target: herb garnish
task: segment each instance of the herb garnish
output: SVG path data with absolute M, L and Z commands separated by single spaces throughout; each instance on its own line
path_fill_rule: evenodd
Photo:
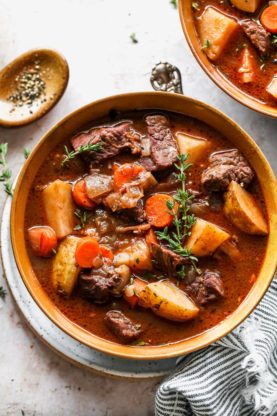
M 277 45 L 277 35 L 273 35 L 271 41 L 271 42 L 273 45 Z
M 28 148 L 24 148 L 23 153 L 26 160 L 28 158 L 30 154 L 30 150 Z
M 200 9 L 198 2 L 192 2 L 192 7 L 193 11 L 199 11 Z
M 8 195 L 12 196 L 13 192 L 12 191 L 12 185 L 10 180 L 12 173 L 7 164 L 6 158 L 8 151 L 8 143 L 0 143 L 0 165 L 2 165 L 2 170 L 0 176 L 0 181 L 4 183 L 4 187 L 5 191 Z
M 130 36 L 130 38 L 132 42 L 133 43 L 137 44 L 138 43 L 138 39 L 136 38 L 136 34 L 134 33 L 133 32 Z
M 82 229 L 86 226 L 90 219 L 92 215 L 92 214 L 85 210 L 80 209 L 76 209 L 74 212 L 74 215 L 79 219 L 80 223 L 74 227 L 74 230 L 77 231 Z
M 211 43 L 207 38 L 201 48 L 203 50 L 209 48 L 211 45 Z
M 184 247 L 184 240 L 191 235 L 191 229 L 196 220 L 194 215 L 189 213 L 189 201 L 193 200 L 193 195 L 190 195 L 186 187 L 186 171 L 193 165 L 185 163 L 188 157 L 188 154 L 182 154 L 178 157 L 179 165 L 175 164 L 175 168 L 177 169 L 176 177 L 181 183 L 181 187 L 173 197 L 174 201 L 178 203 L 178 210 L 174 209 L 174 202 L 170 201 L 167 202 L 167 206 L 173 218 L 173 225 L 176 230 L 172 230 L 167 227 L 165 227 L 163 231 L 156 231 L 156 234 L 159 240 L 166 242 L 171 250 L 177 254 L 190 260 L 194 268 L 196 269 L 195 263 L 199 260 L 191 254 L 191 250 Z M 182 266 L 177 273 L 180 278 L 183 278 L 185 274 L 185 266 Z
M 1 285 L 0 288 L 0 298 L 4 300 L 5 300 L 7 293 L 7 292 Z
M 65 152 L 64 157 L 61 163 L 61 167 L 64 167 L 69 161 L 73 159 L 78 155 L 84 152 L 91 151 L 100 151 L 102 147 L 102 143 L 98 142 L 100 143 L 93 144 L 89 143 L 90 144 L 80 146 L 78 150 L 76 151 L 69 151 L 67 146 L 64 146 L 64 148 Z
M 177 9 L 177 0 L 170 0 L 170 4 L 176 9 Z

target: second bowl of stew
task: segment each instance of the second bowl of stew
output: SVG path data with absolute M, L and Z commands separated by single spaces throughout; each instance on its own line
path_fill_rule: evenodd
M 120 95 L 95 102 L 74 112 L 59 123 L 42 138 L 26 162 L 19 176 L 13 199 L 11 220 L 12 242 L 16 261 L 23 279 L 32 296 L 46 314 L 63 330 L 86 345 L 114 355 L 142 359 L 171 357 L 196 350 L 227 334 L 250 313 L 262 297 L 270 283 L 276 266 L 276 189 L 274 176 L 267 161 L 252 139 L 231 120 L 216 110 L 195 100 L 178 95 L 151 92 Z
M 201 66 L 217 85 L 234 98 L 243 104 L 259 112 L 275 117 L 277 117 L 277 2 L 260 0 L 228 0 L 224 1 L 212 0 L 179 0 L 179 6 L 180 18 L 186 38 L 191 49 Z

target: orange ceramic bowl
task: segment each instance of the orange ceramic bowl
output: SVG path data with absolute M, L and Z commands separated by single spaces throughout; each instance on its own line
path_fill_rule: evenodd
M 244 105 L 260 113 L 271 116 L 275 118 L 277 117 L 277 109 L 261 102 L 242 91 L 226 78 L 207 57 L 205 53 L 201 50 L 201 46 L 194 23 L 194 19 L 192 7 L 192 0 L 179 0 L 179 13 L 182 26 L 187 41 L 195 57 L 203 69 L 212 80 L 224 91 L 239 102 Z
M 12 202 L 11 225 L 12 244 L 16 261 L 23 280 L 33 298 L 48 317 L 65 332 L 79 341 L 93 348 L 112 355 L 133 359 L 162 359 L 182 355 L 202 348 L 208 345 L 227 334 L 246 318 L 260 301 L 270 284 L 276 267 L 277 253 L 276 249 L 277 235 L 277 199 L 275 178 L 269 164 L 260 149 L 255 143 L 239 126 L 226 116 L 217 110 L 196 100 L 179 95 L 161 92 L 147 92 L 143 93 L 132 93 L 114 96 L 94 102 L 74 112 L 55 125 L 39 142 L 23 166 L 18 178 Z M 71 321 L 54 305 L 42 288 L 33 270 L 27 253 L 24 235 L 24 220 L 28 194 L 38 169 L 48 154 L 56 145 L 72 135 L 78 129 L 88 126 L 91 122 L 107 115 L 111 109 L 116 109 L 122 112 L 139 109 L 156 109 L 180 113 L 201 120 L 219 131 L 242 152 L 249 161 L 256 172 L 261 185 L 269 217 L 269 226 L 270 230 L 265 259 L 258 278 L 248 295 L 235 311 L 218 325 L 203 333 L 177 343 L 158 346 L 146 346 L 142 347 L 122 345 L 99 338 Z

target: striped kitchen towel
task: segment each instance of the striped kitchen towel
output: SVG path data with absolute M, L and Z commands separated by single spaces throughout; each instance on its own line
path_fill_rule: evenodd
M 277 416 L 277 279 L 275 279 L 267 293 L 259 305 L 246 321 L 226 337 L 206 348 L 180 359 L 175 373 L 163 382 L 156 393 L 156 416 Z

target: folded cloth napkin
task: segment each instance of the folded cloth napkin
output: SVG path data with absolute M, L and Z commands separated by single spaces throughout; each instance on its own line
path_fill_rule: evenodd
M 226 337 L 208 347 L 180 359 L 175 373 L 163 382 L 156 393 L 156 416 L 273 416 L 277 416 L 277 279 L 275 278 L 269 290 L 259 305 L 246 321 Z

